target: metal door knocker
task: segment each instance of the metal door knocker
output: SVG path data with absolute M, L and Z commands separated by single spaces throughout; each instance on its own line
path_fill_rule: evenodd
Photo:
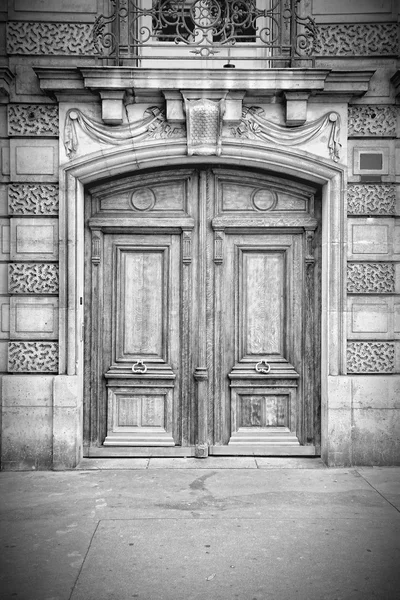
M 270 364 L 266 361 L 268 360 L 263 359 L 256 364 L 255 369 L 257 372 L 267 374 L 270 372 L 271 368 Z M 265 365 L 265 367 L 264 367 L 261 365 Z
M 145 374 L 147 371 L 147 367 L 142 360 L 138 360 L 132 367 L 132 371 L 135 373 Z

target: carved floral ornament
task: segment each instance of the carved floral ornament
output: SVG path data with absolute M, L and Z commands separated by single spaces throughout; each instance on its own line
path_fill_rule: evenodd
M 78 109 L 73 109 L 69 110 L 66 116 L 64 130 L 64 144 L 67 156 L 70 157 L 76 152 L 78 145 L 77 126 L 79 126 L 89 137 L 98 142 L 115 145 L 122 145 L 135 142 L 137 143 L 147 138 L 162 139 L 184 137 L 184 131 L 178 127 L 173 127 L 167 123 L 164 112 L 157 107 L 151 107 L 146 109 L 142 120 L 112 127 L 90 118 L 86 116 Z
M 340 117 L 338 113 L 334 112 L 327 113 L 321 117 L 302 126 L 288 128 L 277 124 L 264 118 L 264 111 L 262 108 L 253 106 L 244 108 L 240 125 L 231 129 L 231 133 L 235 137 L 253 139 L 262 139 L 269 142 L 287 146 L 299 145 L 307 142 L 315 138 L 330 128 L 330 132 L 328 142 L 328 146 L 330 157 L 336 162 L 340 159 L 340 149 L 341 145 L 339 141 L 340 125 Z
M 183 126 L 172 126 L 167 122 L 164 111 L 157 107 L 151 107 L 145 110 L 143 119 L 118 126 L 109 126 L 86 116 L 78 109 L 70 109 L 66 116 L 64 130 L 64 145 L 67 156 L 71 159 L 78 146 L 78 127 L 94 140 L 101 143 L 115 145 L 137 144 L 150 139 L 187 138 L 188 154 L 220 155 L 222 148 L 222 139 L 231 137 L 254 140 L 262 140 L 270 144 L 290 147 L 306 143 L 329 131 L 328 146 L 330 158 L 336 162 L 340 159 L 340 115 L 335 112 L 329 112 L 319 118 L 304 125 L 290 128 L 265 119 L 263 109 L 259 107 L 245 107 L 239 126 L 222 128 L 222 120 L 224 109 L 224 100 L 214 101 L 206 99 L 185 101 L 186 121 L 186 132 Z

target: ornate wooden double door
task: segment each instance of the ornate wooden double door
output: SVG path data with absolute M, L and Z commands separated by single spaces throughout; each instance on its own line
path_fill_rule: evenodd
M 146 456 L 228 454 L 313 454 L 319 451 L 319 279 L 319 205 L 311 188 L 254 172 L 209 167 L 153 172 L 103 184 L 91 189 L 86 203 L 85 380 L 84 426 L 86 455 Z

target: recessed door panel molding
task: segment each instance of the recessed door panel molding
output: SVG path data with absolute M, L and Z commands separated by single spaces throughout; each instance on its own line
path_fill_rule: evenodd
M 238 411 L 238 420 L 237 424 L 239 433 L 240 432 L 249 428 L 255 428 L 288 427 L 289 412 L 288 399 L 288 395 L 277 395 L 253 394 L 243 394 L 239 396 Z
M 272 355 L 282 356 L 284 351 L 283 342 L 285 315 L 284 283 L 285 279 L 285 258 L 283 252 L 271 252 L 263 250 L 238 248 L 239 288 L 238 308 L 239 322 L 239 361 L 246 359 L 253 360 Z
M 243 173 L 236 173 L 222 169 L 215 169 L 216 187 L 216 215 L 235 215 L 243 217 L 246 213 L 250 215 L 255 213 L 264 214 L 268 216 L 281 216 L 291 214 L 299 216 L 313 215 L 314 203 L 314 190 L 305 186 L 285 182 L 284 184 L 278 178 L 261 176 L 256 177 Z
M 125 386 L 127 387 L 108 387 L 108 421 L 107 436 L 104 442 L 104 446 L 174 446 L 175 442 L 172 436 L 172 389 L 149 387 L 145 388 Z
M 304 334 L 303 323 L 303 305 L 305 291 L 303 265 L 306 245 L 305 234 L 280 235 L 273 232 L 238 234 L 233 231 L 226 239 L 226 253 L 224 281 L 221 291 L 225 298 L 225 318 L 222 326 L 224 345 L 222 349 L 221 370 L 227 372 L 229 383 L 225 387 L 226 405 L 231 407 L 225 414 L 224 439 L 228 441 L 228 446 L 247 445 L 249 453 L 256 447 L 272 444 L 298 444 L 304 441 L 302 418 L 304 399 L 303 389 L 304 371 L 302 358 Z
M 139 358 L 143 360 L 164 362 L 168 362 L 167 351 L 168 319 L 169 275 L 168 270 L 169 248 L 143 248 L 139 247 L 125 248 L 116 247 L 116 270 L 117 280 L 115 284 L 117 292 L 115 298 L 116 345 L 115 350 L 115 362 L 132 362 Z
M 109 287 L 110 301 L 111 305 L 108 311 L 107 329 L 112 341 L 112 357 L 109 376 L 120 371 L 138 377 L 143 369 L 146 375 L 158 372 L 164 376 L 169 369 L 172 373 L 176 369 L 178 360 L 175 347 L 179 339 L 179 333 L 181 248 L 180 235 L 159 235 L 139 235 L 112 234 L 105 236 L 105 268 L 107 272 L 106 283 Z M 145 365 L 141 369 L 140 361 Z M 139 365 L 133 369 L 138 360 Z M 171 351 L 173 355 L 171 363 Z
M 94 187 L 86 207 L 86 358 L 85 441 L 87 455 L 142 456 L 229 454 L 315 454 L 319 431 L 319 387 L 320 213 L 312 188 L 261 174 L 203 167 L 191 170 L 183 169 L 136 176 Z
M 160 217 L 167 217 L 173 215 L 180 216 L 188 214 L 193 181 L 197 177 L 193 177 L 193 171 L 183 170 L 176 170 L 172 172 L 155 175 L 143 175 L 139 177 L 130 177 L 115 183 L 111 188 L 109 184 L 98 185 L 93 191 L 94 214 L 101 215 L 112 215 L 120 213 L 131 214 L 138 218 L 144 218 L 153 215 Z

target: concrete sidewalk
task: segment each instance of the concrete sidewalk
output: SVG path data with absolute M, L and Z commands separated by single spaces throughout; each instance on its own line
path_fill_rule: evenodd
M 326 469 L 319 459 L 210 458 L 205 460 L 187 459 L 156 459 L 84 460 L 78 470 L 65 472 L 5 472 L 0 474 L 1 514 L 1 553 L 0 598 L 23 600 L 264 600 L 328 600 L 373 599 L 398 600 L 400 596 L 400 468 Z

